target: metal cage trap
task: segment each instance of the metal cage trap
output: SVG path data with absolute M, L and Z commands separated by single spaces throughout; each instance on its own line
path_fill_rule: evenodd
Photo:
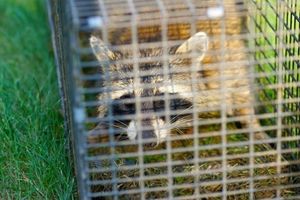
M 81 199 L 242 199 L 300 199 L 300 123 L 299 107 L 300 103 L 300 50 L 299 46 L 300 34 L 300 3 L 296 0 L 77 0 L 59 1 L 49 0 L 49 10 L 54 38 L 67 129 L 70 136 L 74 155 L 79 195 Z

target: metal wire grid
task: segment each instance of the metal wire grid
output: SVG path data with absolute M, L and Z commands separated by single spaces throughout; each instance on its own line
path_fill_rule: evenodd
M 75 145 L 80 193 L 82 199 L 253 199 L 299 199 L 300 176 L 299 163 L 299 82 L 299 6 L 296 0 L 284 1 L 233 1 L 229 0 L 219 1 L 158 1 L 135 1 L 131 0 L 117 1 L 75 1 L 69 1 L 72 8 L 73 27 L 70 31 L 71 51 L 73 58 L 71 62 L 74 82 L 73 106 L 75 126 Z M 158 97 L 146 97 L 136 96 L 132 99 L 113 101 L 110 96 L 119 88 L 111 87 L 103 87 L 104 82 L 118 78 L 118 74 L 108 73 L 103 70 L 110 67 L 110 62 L 106 60 L 102 62 L 95 59 L 88 42 L 91 33 L 96 32 L 112 51 L 128 51 L 131 56 L 122 58 L 116 61 L 122 64 L 132 64 L 133 72 L 127 74 L 128 78 L 132 78 L 136 88 L 152 88 L 161 84 L 168 88 L 168 75 L 177 71 L 169 68 L 168 60 L 174 56 L 169 54 L 169 48 L 180 45 L 187 39 L 199 31 L 207 30 L 210 42 L 220 45 L 207 51 L 207 57 L 220 57 L 219 61 L 202 63 L 204 67 L 223 72 L 232 65 L 250 67 L 253 72 L 241 77 L 228 77 L 221 73 L 219 77 L 208 77 L 200 80 L 204 83 L 209 84 L 215 81 L 221 83 L 217 93 L 220 100 L 226 101 L 226 95 L 231 89 L 240 92 L 245 88 L 227 88 L 223 83 L 232 78 L 237 80 L 254 79 L 260 83 L 251 85 L 251 89 L 261 100 L 250 104 L 231 105 L 233 109 L 254 106 L 259 112 L 249 118 L 257 117 L 262 123 L 261 130 L 269 134 L 270 138 L 262 140 L 256 140 L 253 135 L 256 130 L 252 127 L 237 128 L 234 124 L 250 116 L 228 116 L 226 110 L 230 109 L 226 103 L 214 109 L 208 107 L 174 111 L 169 106 L 155 115 L 165 116 L 166 121 L 170 121 L 172 115 L 184 112 L 193 116 L 191 128 L 182 134 L 167 137 L 166 142 L 155 148 L 148 149 L 143 146 L 145 142 L 139 134 L 136 141 L 120 140 L 115 137 L 121 130 L 113 128 L 113 120 L 137 117 L 142 120 L 145 114 L 141 112 L 141 104 L 146 101 L 164 100 L 166 106 L 174 98 L 167 93 Z M 140 77 L 149 75 L 149 71 L 140 70 L 141 63 L 148 62 L 147 57 L 139 57 L 140 49 L 161 48 L 163 53 L 152 58 L 151 62 L 160 62 L 162 66 L 158 71 L 164 80 L 160 83 L 148 85 L 140 82 Z M 191 65 L 184 69 L 178 69 L 177 73 L 190 73 L 190 79 L 184 81 L 192 86 L 193 101 L 195 104 L 198 91 L 195 85 L 199 82 L 195 74 L 200 69 L 195 67 L 197 55 L 193 52 L 189 56 L 192 60 Z M 113 112 L 113 105 L 117 104 L 121 105 L 130 102 L 135 104 L 137 112 L 133 115 L 121 116 Z M 91 137 L 90 130 L 103 121 L 109 124 L 108 130 L 99 130 L 97 136 Z M 246 59 L 227 60 L 227 50 L 234 56 L 238 51 L 251 56 Z M 198 113 L 213 111 L 218 109 L 221 115 L 211 118 L 198 118 Z M 97 117 L 97 106 L 105 104 L 109 110 L 106 118 Z M 231 42 L 247 41 L 247 45 L 236 47 L 226 46 Z M 248 31 L 238 26 L 233 31 L 227 27 L 246 24 L 248 18 Z M 97 98 L 99 93 L 107 93 L 110 97 L 99 102 Z M 137 129 L 142 132 L 141 120 L 137 121 Z M 262 147 L 266 144 L 272 145 L 267 150 Z M 233 19 L 239 19 L 236 23 L 231 24 Z
M 290 86 L 284 87 L 282 91 L 274 89 L 272 92 L 269 90 L 264 90 L 263 98 L 272 99 L 272 94 L 283 99 L 291 99 L 296 98 L 300 87 L 292 84 L 298 82 L 296 77 L 298 77 L 297 67 L 299 67 L 299 61 L 297 57 L 300 54 L 297 52 L 299 48 L 298 46 L 299 34 L 297 34 L 299 27 L 299 6 L 296 1 L 277 2 L 277 4 L 272 3 L 272 1 L 266 1 L 256 5 L 256 8 L 260 7 L 263 8 L 263 14 L 259 12 L 259 17 L 256 17 L 255 26 L 258 33 L 269 31 L 268 36 L 266 33 L 263 37 L 264 42 L 270 45 L 273 44 L 273 49 L 268 52 L 260 51 L 255 58 L 261 60 L 270 58 L 270 53 L 274 55 L 278 59 L 266 64 L 261 64 L 257 65 L 257 71 L 264 71 L 267 69 L 270 71 L 277 71 L 278 74 L 268 79 L 261 79 L 258 81 L 262 84 L 269 82 L 266 84 L 271 84 L 275 82 L 279 84 L 290 84 Z M 286 103 L 278 104 L 281 108 L 274 106 L 267 106 L 263 109 L 275 110 L 287 112 L 291 111 L 293 112 L 297 112 L 298 102 Z M 293 124 L 297 123 L 298 113 L 290 117 L 284 117 L 277 123 L 289 124 Z M 289 128 L 285 128 L 283 132 L 284 136 L 288 136 L 299 135 L 297 126 L 292 126 Z M 283 148 L 288 148 L 288 146 L 299 147 L 299 141 L 297 140 L 288 144 L 282 143 Z M 268 17 L 272 16 L 278 20 L 272 22 Z M 259 40 L 257 37 L 256 43 L 258 46 Z M 296 159 L 293 155 L 289 155 Z M 278 12 L 279 9 L 282 12 Z M 282 94 L 278 93 L 282 92 Z

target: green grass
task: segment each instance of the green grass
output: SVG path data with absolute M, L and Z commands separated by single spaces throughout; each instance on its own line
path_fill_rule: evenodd
M 0 199 L 73 199 L 72 194 L 74 190 L 74 178 L 72 174 L 72 170 L 66 156 L 63 125 L 63 119 L 60 113 L 60 102 L 58 91 L 53 54 L 51 44 L 51 40 L 44 1 L 40 0 L 11 0 L 5 1 L 1 0 L 0 6 L 0 121 Z
M 294 34 L 296 39 L 298 36 L 293 33 L 288 31 L 296 31 L 300 29 L 295 17 L 286 9 L 278 8 L 283 5 L 275 0 L 259 0 L 258 4 L 261 8 L 260 14 L 256 18 L 259 27 L 255 31 L 259 33 L 263 32 L 262 36 L 256 39 L 258 46 L 267 48 L 267 50 L 258 51 L 255 56 L 257 60 L 264 60 L 269 62 L 257 65 L 257 72 L 272 72 L 281 68 L 284 74 L 281 76 L 283 84 L 299 82 L 299 74 L 297 71 L 297 66 L 295 58 L 293 58 L 292 52 L 298 52 L 299 48 L 296 46 L 288 52 L 288 47 L 280 49 L 279 44 L 281 40 L 286 46 L 298 43 L 292 36 Z M 299 119 L 297 112 L 297 103 L 282 103 L 283 112 L 292 112 L 296 114 L 292 116 L 283 117 L 282 121 L 284 125 L 288 125 L 288 128 L 283 128 L 282 136 L 285 137 L 299 136 L 299 129 L 297 126 L 298 120 L 295 121 L 294 118 Z M 265 89 L 260 92 L 260 99 L 263 101 L 277 100 L 278 96 L 278 89 Z M 283 90 L 283 94 L 280 98 L 284 99 L 299 98 L 299 88 L 291 85 Z M 257 80 L 262 85 L 266 86 L 274 84 L 279 84 L 279 75 L 269 75 L 265 77 Z M 299 140 L 296 140 L 288 142 L 283 142 L 284 148 L 295 149 L 299 146 Z M 277 107 L 271 104 L 263 106 L 264 112 L 273 113 L 277 113 Z M 264 125 L 277 124 L 277 119 L 275 116 L 273 119 L 263 120 Z M 300 160 L 300 152 L 296 152 L 291 154 L 291 158 L 294 160 Z M 289 33 L 286 36 L 282 35 L 277 35 L 281 27 L 283 32 Z M 290 4 L 291 7 L 296 10 L 300 10 L 300 7 L 295 4 Z M 281 54 L 286 61 L 278 61 L 277 57 Z M 277 14 L 283 18 L 283 22 L 278 19 Z M 289 74 L 288 71 L 293 71 L 294 69 L 295 73 Z M 276 132 L 273 130 L 273 136 L 276 136 Z M 284 22 L 285 25 L 281 24 Z

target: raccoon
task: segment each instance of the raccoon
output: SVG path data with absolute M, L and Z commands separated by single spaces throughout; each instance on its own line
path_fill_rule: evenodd
M 251 91 L 251 82 L 249 78 L 249 69 L 243 65 L 224 67 L 223 71 L 213 70 L 207 66 L 203 66 L 202 62 L 211 58 L 211 55 L 206 55 L 210 47 L 208 35 L 204 32 L 198 32 L 186 40 L 180 45 L 169 48 L 168 68 L 171 73 L 166 76 L 161 72 L 164 66 L 162 61 L 157 61 L 156 57 L 164 56 L 162 48 L 152 48 L 138 51 L 138 58 L 146 58 L 150 62 L 138 63 L 138 69 L 142 72 L 148 72 L 138 76 L 138 80 L 140 87 L 136 87 L 134 77 L 134 68 L 133 64 L 121 64 L 116 61 L 126 59 L 132 59 L 132 55 L 126 51 L 111 51 L 104 43 L 101 39 L 94 36 L 90 36 L 90 45 L 96 57 L 100 62 L 109 61 L 108 67 L 103 67 L 103 73 L 109 75 L 118 75 L 103 82 L 103 89 L 107 88 L 107 92 L 102 92 L 99 96 L 100 103 L 101 102 L 111 99 L 111 115 L 116 116 L 129 115 L 136 116 L 136 106 L 134 100 L 138 97 L 143 100 L 140 103 L 140 119 L 133 117 L 124 120 L 112 119 L 114 127 L 124 133 L 126 139 L 133 140 L 140 138 L 148 145 L 152 147 L 166 140 L 173 130 L 181 127 L 184 122 L 186 126 L 192 126 L 193 115 L 192 110 L 207 110 L 211 109 L 220 110 L 221 104 L 225 104 L 227 116 L 243 116 L 240 121 L 244 128 L 248 128 L 252 127 L 255 132 L 255 140 L 267 139 L 268 135 L 261 131 L 261 127 L 258 120 L 254 116 L 254 108 L 250 106 L 254 99 L 254 96 Z M 104 118 L 108 116 L 109 110 L 107 104 L 101 104 L 98 108 L 99 118 Z M 93 132 L 103 131 L 108 129 L 107 124 L 101 122 Z M 169 115 L 169 120 L 162 114 L 166 108 L 167 105 L 172 113 L 177 113 Z M 223 76 L 228 78 L 219 82 L 215 80 L 206 77 L 220 77 L 221 72 Z M 193 72 L 197 82 L 192 84 L 190 70 L 193 64 Z M 221 86 L 226 89 L 225 95 L 220 93 Z M 247 60 L 243 53 L 236 56 L 243 55 L 239 60 Z M 163 100 L 166 93 L 169 97 L 169 101 Z M 137 121 L 141 122 L 139 129 Z M 241 107 L 246 104 L 249 107 Z

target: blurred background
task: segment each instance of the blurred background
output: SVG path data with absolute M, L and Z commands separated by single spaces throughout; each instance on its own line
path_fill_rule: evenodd
M 0 199 L 73 199 L 74 179 L 71 168 L 66 156 L 60 98 L 59 98 L 55 65 L 46 9 L 46 2 L 42 0 L 0 0 L 0 118 Z

